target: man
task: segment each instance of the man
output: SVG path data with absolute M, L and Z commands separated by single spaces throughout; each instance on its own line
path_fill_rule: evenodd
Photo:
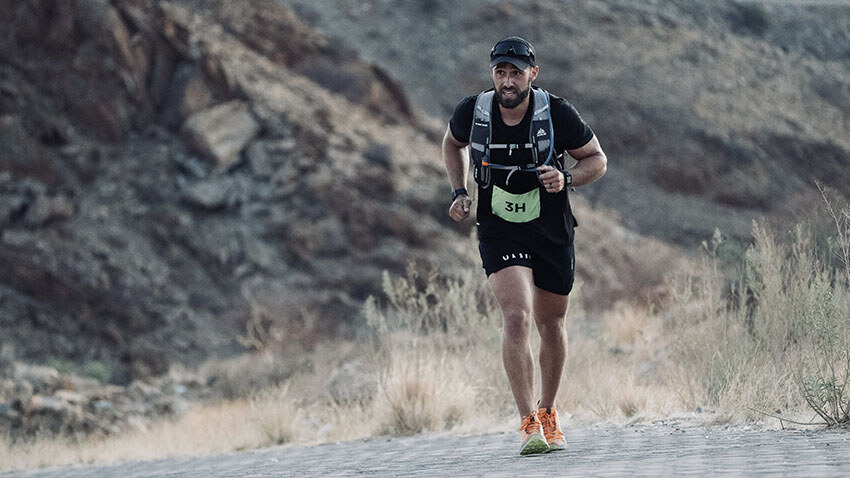
M 497 42 L 490 53 L 490 72 L 494 88 L 462 100 L 456 108 L 443 139 L 442 152 L 453 192 L 449 215 L 457 222 L 468 217 L 472 200 L 464 187 L 469 170 L 468 154 L 472 155 L 478 194 L 477 219 L 480 256 L 492 290 L 500 306 L 504 322 L 502 341 L 503 364 L 521 417 L 521 454 L 541 453 L 564 448 L 564 439 L 554 404 L 566 360 L 567 342 L 565 319 L 574 276 L 573 230 L 576 224 L 570 208 L 567 189 L 590 183 L 603 175 L 607 167 L 607 159 L 596 137 L 569 102 L 532 86 L 539 73 L 532 44 L 519 37 L 508 37 Z M 543 393 L 536 406 L 533 395 L 534 365 L 530 342 L 532 319 L 541 337 L 539 358 Z M 578 162 L 566 171 L 562 155 L 565 151 Z

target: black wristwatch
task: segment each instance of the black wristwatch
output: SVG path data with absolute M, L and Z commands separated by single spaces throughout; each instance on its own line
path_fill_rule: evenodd
M 454 202 L 454 201 L 458 196 L 463 195 L 468 195 L 467 189 L 463 188 L 458 188 L 460 189 L 455 189 L 451 194 L 451 201 Z
M 572 183 L 572 176 L 570 172 L 566 170 L 561 171 L 563 172 L 564 178 L 565 188 L 570 187 Z

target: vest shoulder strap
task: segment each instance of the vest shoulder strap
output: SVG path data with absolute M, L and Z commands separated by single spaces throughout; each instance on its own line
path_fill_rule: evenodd
M 473 119 L 470 131 L 470 148 L 484 155 L 486 147 L 490 142 L 491 138 L 491 114 L 492 102 L 495 92 L 493 89 L 479 94 L 476 100 L 473 115 Z
M 544 154 L 549 151 L 552 144 L 554 132 L 552 125 L 551 110 L 548 91 L 538 88 L 533 88 L 534 96 L 534 104 L 535 110 L 533 114 L 529 137 L 530 142 L 537 144 L 537 148 L 539 152 Z

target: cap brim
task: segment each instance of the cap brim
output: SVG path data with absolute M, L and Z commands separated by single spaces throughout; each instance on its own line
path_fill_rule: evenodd
M 512 64 L 518 68 L 523 70 L 530 66 L 534 66 L 532 64 L 519 58 L 512 56 L 500 56 L 493 59 L 490 64 L 491 68 L 499 64 L 500 63 L 507 62 Z

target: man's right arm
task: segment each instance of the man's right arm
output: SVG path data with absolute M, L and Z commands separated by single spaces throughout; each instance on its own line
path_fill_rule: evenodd
M 443 158 L 451 187 L 453 191 L 459 189 L 466 188 L 469 166 L 468 154 L 466 149 L 467 143 L 463 143 L 457 140 L 453 135 L 450 127 L 447 127 L 442 144 L 442 150 Z M 468 217 L 471 204 L 471 200 L 468 194 L 456 197 L 449 210 L 449 214 L 452 219 L 458 222 Z

